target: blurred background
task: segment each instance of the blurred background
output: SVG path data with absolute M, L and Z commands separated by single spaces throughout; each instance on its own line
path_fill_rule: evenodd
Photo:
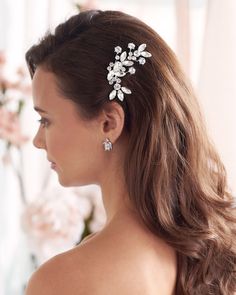
M 94 185 L 77 188 L 63 188 L 58 183 L 56 174 L 50 168 L 44 152 L 33 147 L 32 139 L 38 127 L 38 115 L 34 112 L 31 94 L 31 83 L 24 59 L 24 55 L 28 48 L 42 37 L 47 30 L 53 30 L 55 26 L 77 12 L 92 8 L 124 11 L 141 19 L 156 30 L 174 51 L 178 57 L 186 74 L 190 77 L 200 102 L 209 133 L 227 169 L 229 187 L 235 196 L 236 190 L 236 139 L 235 135 L 236 115 L 236 1 L 232 0 L 100 0 L 83 1 L 60 0 L 0 0 L 0 252 L 0 295 L 24 294 L 24 289 L 28 279 L 34 270 L 47 259 L 78 244 L 87 234 L 99 231 L 105 222 L 105 214 L 101 199 L 100 188 Z

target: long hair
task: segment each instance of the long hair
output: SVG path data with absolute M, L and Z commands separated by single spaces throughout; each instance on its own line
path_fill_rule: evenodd
M 124 131 L 129 135 L 129 142 L 123 168 L 130 200 L 144 223 L 150 231 L 165 241 L 176 250 L 178 261 L 178 273 L 176 285 L 176 295 L 203 295 L 216 294 L 232 295 L 236 288 L 236 255 L 235 226 L 236 222 L 234 198 L 227 189 L 226 171 L 207 133 L 196 97 L 173 52 L 155 31 L 137 18 L 118 11 L 89 10 L 73 16 L 56 28 L 54 33 L 47 32 L 45 36 L 26 53 L 26 60 L 32 78 L 36 69 L 40 65 L 55 74 L 59 87 L 65 98 L 73 100 L 78 106 L 78 110 L 85 119 L 95 118 L 109 101 L 109 94 L 112 89 L 107 80 L 107 67 L 114 58 L 114 47 L 118 45 L 125 49 L 130 42 L 139 45 L 146 42 L 148 50 L 152 55 L 144 66 L 138 65 L 135 75 L 127 75 L 122 78 L 122 85 L 132 90 L 132 94 L 126 95 L 124 101 L 117 101 L 123 108 L 125 115 Z

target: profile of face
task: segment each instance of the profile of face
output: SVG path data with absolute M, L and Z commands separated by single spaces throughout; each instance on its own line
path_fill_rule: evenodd
M 51 162 L 55 163 L 54 168 L 58 176 L 60 184 L 64 186 L 76 186 L 99 183 L 98 175 L 100 175 L 105 163 L 103 146 L 101 140 L 100 127 L 99 120 L 84 121 L 79 115 L 75 104 L 73 101 L 62 96 L 59 91 L 56 82 L 56 78 L 54 74 L 39 67 L 38 67 L 34 75 L 32 83 L 34 108 L 41 116 L 39 128 L 33 142 L 35 147 L 46 150 L 47 155 L 47 159 Z

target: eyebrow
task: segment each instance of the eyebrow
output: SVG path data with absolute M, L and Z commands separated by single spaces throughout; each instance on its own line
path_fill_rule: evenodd
M 46 111 L 36 106 L 34 108 L 35 111 L 43 113 L 48 113 Z

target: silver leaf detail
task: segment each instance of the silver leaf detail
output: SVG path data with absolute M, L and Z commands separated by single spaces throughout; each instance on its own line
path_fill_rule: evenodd
M 125 60 L 127 61 L 122 62 L 123 65 L 127 66 L 131 66 L 135 63 L 134 62 L 130 61 Z
M 142 51 L 146 48 L 146 44 L 141 44 L 138 48 L 139 53 L 140 52 Z
M 120 61 L 122 62 L 126 59 L 127 55 L 127 53 L 125 50 L 120 56 Z
M 111 100 L 115 98 L 116 94 L 116 90 L 113 90 L 109 95 L 109 99 Z
M 118 93 L 118 97 L 122 102 L 124 98 L 124 96 L 123 92 L 119 90 Z
M 110 71 L 107 76 L 107 80 L 110 81 L 112 78 L 114 74 L 114 72 L 112 71 Z
M 126 87 L 121 87 L 122 91 L 127 94 L 131 94 L 132 93 L 131 90 Z
M 114 47 L 116 53 L 114 62 L 110 62 L 107 68 L 108 72 L 107 77 L 108 82 L 109 80 L 109 85 L 115 83 L 112 90 L 109 95 L 109 99 L 111 100 L 117 97 L 123 102 L 125 94 L 130 94 L 132 93 L 130 89 L 126 87 L 122 87 L 120 84 L 121 82 L 121 78 L 125 76 L 127 73 L 131 74 L 135 74 L 136 70 L 133 66 L 135 62 L 139 62 L 142 66 L 146 62 L 145 58 L 151 57 L 153 55 L 147 51 L 144 51 L 146 47 L 145 43 L 141 44 L 135 51 L 135 43 L 129 43 L 128 48 L 130 49 L 128 53 L 126 51 L 122 52 L 122 48 L 119 46 Z
M 140 53 L 142 54 L 141 55 L 144 57 L 151 57 L 152 56 L 151 53 L 147 52 L 148 51 L 144 51 Z

